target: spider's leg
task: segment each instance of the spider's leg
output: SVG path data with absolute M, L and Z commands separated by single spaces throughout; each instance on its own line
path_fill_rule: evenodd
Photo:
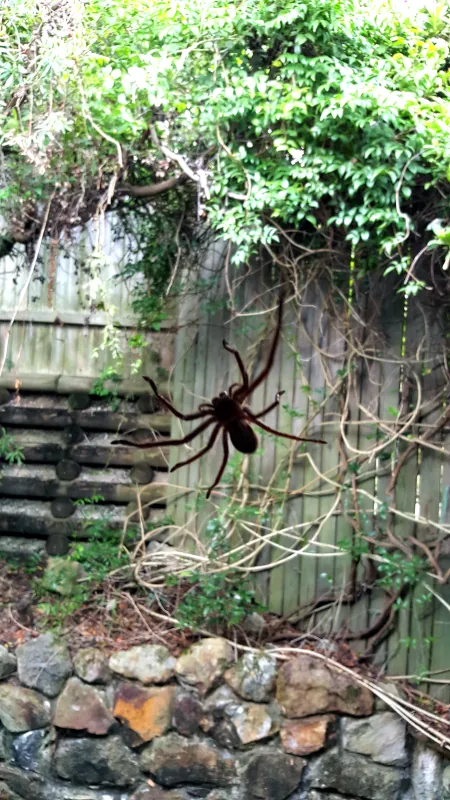
M 279 405 L 280 398 L 286 391 L 281 391 L 276 394 L 276 398 L 274 402 L 261 411 L 255 414 L 247 407 L 244 407 L 244 410 L 248 413 L 249 411 L 254 419 L 258 419 L 268 413 Z
M 189 414 L 184 414 L 176 409 L 169 401 L 160 395 L 157 389 L 155 382 L 147 376 L 143 376 L 144 380 L 149 383 L 155 395 L 159 402 L 169 410 L 177 417 L 185 421 L 190 421 L 202 418 L 202 417 L 206 416 L 206 411 L 202 410 Z
M 241 402 L 259 386 L 267 376 L 274 363 L 275 355 L 276 350 L 280 336 L 284 301 L 284 295 L 281 293 L 279 300 L 276 329 L 266 364 L 259 376 L 258 376 L 246 387 L 244 387 L 236 392 L 235 399 L 237 399 Z
M 217 485 L 220 481 L 226 466 L 228 460 L 229 454 L 228 435 L 226 430 L 224 427 L 223 432 L 223 448 L 224 454 L 222 462 L 218 473 L 214 482 L 208 489 L 206 495 L 207 500 L 210 496 L 212 491 Z
M 209 439 L 207 443 L 200 451 L 190 458 L 186 460 L 181 462 L 177 462 L 174 466 L 170 468 L 169 472 L 173 472 L 180 467 L 185 466 L 193 462 L 198 459 L 206 452 L 211 449 L 215 441 L 220 430 L 220 423 L 215 426 Z
M 239 392 L 240 389 L 242 389 L 242 384 L 238 383 L 233 383 L 228 389 L 228 394 L 232 399 L 234 396 L 234 394 Z
M 224 338 L 222 344 L 226 350 L 234 355 L 237 361 L 242 377 L 243 381 L 242 388 L 248 389 L 249 385 L 249 376 L 247 371 L 245 367 L 241 356 L 239 352 L 236 348 L 231 347 Z
M 279 431 L 268 426 L 256 419 L 254 415 L 246 409 L 246 413 L 249 420 L 264 430 L 275 435 L 297 441 L 309 442 L 313 443 L 326 444 L 324 440 L 311 439 L 307 438 L 299 437 Z
M 187 443 L 193 439 L 210 425 L 216 421 L 214 417 L 212 416 L 184 437 L 179 439 L 164 439 L 143 443 L 138 443 L 124 439 L 120 439 L 112 441 L 111 444 L 118 445 L 123 445 L 135 447 L 141 449 L 147 449 L 155 447 L 161 447 L 169 445 L 179 445 Z

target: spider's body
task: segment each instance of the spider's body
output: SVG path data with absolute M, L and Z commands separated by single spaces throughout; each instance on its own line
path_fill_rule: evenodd
M 174 439 L 137 443 L 127 440 L 117 440 L 112 444 L 124 444 L 144 449 L 168 445 L 181 445 L 189 442 L 213 424 L 214 426 L 207 444 L 197 453 L 190 458 L 173 466 L 171 471 L 195 461 L 212 448 L 221 430 L 222 432 L 223 460 L 213 485 L 206 491 L 209 498 L 212 490 L 220 481 L 229 457 L 228 436 L 238 452 L 249 454 L 254 453 L 258 445 L 258 438 L 251 426 L 253 424 L 273 434 L 293 440 L 320 443 L 326 443 L 321 440 L 303 438 L 281 432 L 266 425 L 258 420 L 276 407 L 283 392 L 277 394 L 273 403 L 255 415 L 246 404 L 246 400 L 267 376 L 273 364 L 281 329 L 283 302 L 283 296 L 279 301 L 277 326 L 266 365 L 260 374 L 251 382 L 239 352 L 223 341 L 225 349 L 235 355 L 241 373 L 242 383 L 231 385 L 227 392 L 223 391 L 208 403 L 202 403 L 197 412 L 190 414 L 182 414 L 167 400 L 160 395 L 153 380 L 145 377 L 159 401 L 179 418 L 185 421 L 203 419 L 205 420 L 189 434 L 181 439 Z
M 230 423 L 236 420 L 242 419 L 243 416 L 240 404 L 235 400 L 226 392 L 221 392 L 219 396 L 212 399 L 211 404 L 206 404 L 202 405 L 202 408 L 206 408 L 210 405 L 212 406 L 216 417 L 219 422 Z

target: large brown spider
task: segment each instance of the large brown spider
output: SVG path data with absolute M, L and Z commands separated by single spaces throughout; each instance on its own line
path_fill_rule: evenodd
M 237 451 L 248 454 L 256 452 L 258 439 L 250 424 L 251 423 L 270 433 L 292 440 L 325 444 L 324 440 L 308 439 L 281 432 L 266 425 L 259 419 L 278 406 L 282 392 L 278 392 L 273 402 L 257 414 L 253 413 L 245 403 L 247 399 L 266 378 L 273 364 L 281 329 L 283 306 L 283 295 L 279 301 L 276 329 L 266 365 L 259 375 L 251 382 L 239 352 L 223 339 L 223 347 L 235 356 L 242 378 L 242 383 L 231 385 L 227 392 L 223 391 L 209 403 L 200 404 L 197 413 L 184 414 L 176 409 L 171 403 L 160 395 L 153 380 L 147 377 L 143 377 L 150 385 L 159 402 L 181 420 L 188 421 L 205 418 L 201 424 L 183 438 L 137 443 L 127 440 L 115 440 L 113 444 L 133 446 L 144 449 L 169 445 L 181 445 L 189 442 L 213 424 L 214 426 L 207 444 L 192 457 L 173 466 L 170 471 L 172 472 L 195 461 L 212 448 L 222 428 L 223 460 L 214 482 L 207 490 L 206 497 L 208 498 L 221 479 L 229 457 L 228 435 Z

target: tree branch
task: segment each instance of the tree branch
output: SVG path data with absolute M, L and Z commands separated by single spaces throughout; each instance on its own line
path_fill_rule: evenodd
M 127 194 L 132 197 L 145 199 L 157 196 L 166 192 L 187 181 L 187 175 L 183 173 L 183 174 L 177 177 L 173 177 L 159 183 L 151 184 L 143 186 L 123 184 L 116 189 L 116 194 Z

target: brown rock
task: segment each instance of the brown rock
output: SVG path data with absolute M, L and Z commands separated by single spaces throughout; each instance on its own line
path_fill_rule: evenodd
M 203 716 L 203 711 L 201 703 L 194 695 L 187 692 L 179 692 L 176 696 L 173 713 L 173 725 L 180 734 L 186 736 L 191 736 L 199 732 L 200 722 Z
M 143 749 L 140 758 L 140 766 L 143 771 L 151 773 L 154 780 L 165 787 L 174 787 L 184 784 L 194 784 L 218 786 L 228 786 L 236 780 L 236 761 L 232 755 L 226 751 L 219 749 L 213 742 L 195 737 L 187 739 L 175 733 L 171 733 L 159 738 Z
M 302 654 L 283 665 L 279 671 L 277 683 L 277 700 L 286 716 L 290 718 L 298 718 L 326 712 L 337 712 L 354 716 L 369 716 L 372 712 L 374 700 L 371 692 L 351 678 L 331 668 L 324 662 L 312 656 Z
M 139 736 L 139 740 L 132 742 L 133 746 L 137 746 L 163 734 L 169 729 L 172 717 L 176 689 L 172 686 L 161 687 L 149 689 L 125 682 L 120 684 L 115 696 L 114 716 L 127 724 L 128 728 Z
M 140 786 L 131 796 L 129 800 L 185 800 L 185 794 L 177 791 L 165 791 L 159 787 L 147 785 Z
M 37 692 L 23 687 L 10 684 L 2 684 L 0 688 L 0 721 L 7 730 L 13 733 L 20 733 L 45 727 L 51 723 L 51 711 L 50 702 Z
M 286 722 L 282 727 L 280 732 L 280 736 L 283 748 L 286 752 L 295 755 L 307 755 L 322 749 L 325 745 L 328 729 L 331 723 L 335 721 L 335 717 L 331 715 L 326 715 L 308 718 L 300 721 L 295 720 Z
M 207 638 L 196 643 L 185 653 L 178 658 L 176 669 L 178 676 L 187 683 L 196 686 L 201 694 L 205 694 L 217 681 L 223 674 L 233 658 L 233 651 L 227 640 L 220 638 Z
M 53 722 L 56 727 L 74 730 L 84 730 L 95 735 L 105 735 L 109 730 L 114 722 L 113 717 L 94 688 L 85 684 L 74 676 L 68 680 L 61 695 L 57 698 Z

